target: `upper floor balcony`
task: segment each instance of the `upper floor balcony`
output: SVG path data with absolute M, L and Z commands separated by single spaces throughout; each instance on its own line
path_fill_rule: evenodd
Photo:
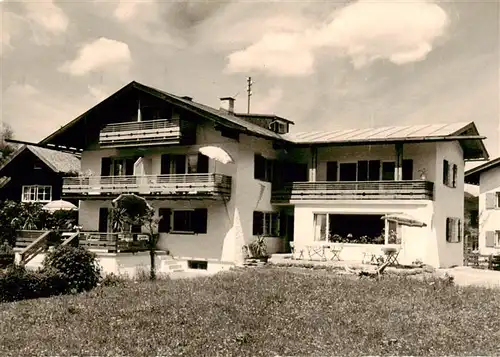
M 126 176 L 101 176 L 79 177 L 66 177 L 63 181 L 63 195 L 67 197 L 84 198 L 82 197 L 100 199 L 104 196 L 115 196 L 125 193 L 133 193 L 142 195 L 147 197 L 163 199 L 178 199 L 182 200 L 197 199 L 230 200 L 231 191 L 232 178 L 223 174 L 211 173 L 205 173 L 201 174 L 176 174 L 162 175 Z
M 303 201 L 338 200 L 434 200 L 434 186 L 433 182 L 420 180 L 416 181 L 379 181 L 325 182 L 292 182 L 273 187 L 271 201 L 275 204 L 285 204 Z
M 157 120 L 152 120 L 129 122 L 108 124 L 100 131 L 99 140 L 100 147 L 127 147 L 139 145 L 177 144 L 181 144 L 181 134 L 180 121 L 171 119 L 159 119 Z

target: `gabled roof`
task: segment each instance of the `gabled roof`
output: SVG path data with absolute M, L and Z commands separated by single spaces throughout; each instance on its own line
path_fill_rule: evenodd
M 133 81 L 41 141 L 40 145 L 78 146 L 73 142 L 85 136 L 84 130 L 88 115 L 110 101 L 131 90 L 135 90 L 158 98 L 183 109 L 202 116 L 221 126 L 247 134 L 296 145 L 333 145 L 340 144 L 344 145 L 353 144 L 358 145 L 379 143 L 441 141 L 455 140 L 460 142 L 466 160 L 488 160 L 488 154 L 482 140 L 486 138 L 480 136 L 474 123 L 431 124 L 425 125 L 401 126 L 395 126 L 376 128 L 309 132 L 281 135 L 273 131 L 249 122 L 243 118 L 248 117 L 274 118 L 287 121 L 277 116 L 265 114 L 246 114 L 236 113 L 232 114 L 195 102 L 191 98 L 179 96 Z M 63 134 L 71 130 L 74 135 L 73 141 L 66 139 Z M 94 118 L 88 122 L 100 125 L 98 119 Z
M 297 144 L 304 144 L 308 145 L 321 144 L 361 144 L 380 143 L 403 142 L 416 142 L 435 141 L 458 140 L 464 150 L 464 156 L 468 159 L 483 159 L 488 158 L 488 153 L 482 141 L 485 137 L 480 136 L 474 123 L 459 122 L 448 124 L 433 124 L 402 126 L 391 126 L 374 128 L 327 131 L 301 132 L 284 134 L 283 137 L 288 140 Z
M 476 185 L 480 184 L 479 183 L 479 178 L 481 174 L 488 171 L 492 169 L 500 166 L 500 157 L 498 157 L 478 166 L 468 170 L 464 173 L 464 178 L 466 183 Z
M 71 154 L 53 150 L 29 145 L 23 145 L 14 152 L 9 158 L 0 168 L 0 173 L 9 164 L 13 161 L 23 152 L 27 150 L 34 154 L 52 170 L 57 173 L 80 172 L 80 160 L 75 156 Z
M 149 86 L 144 85 L 135 81 L 133 81 L 122 88 L 61 128 L 48 136 L 39 143 L 43 145 L 51 144 L 66 131 L 84 121 L 89 114 L 111 100 L 118 98 L 123 93 L 130 90 L 138 90 L 142 92 L 156 97 L 186 110 L 196 113 L 213 121 L 217 124 L 251 135 L 258 136 L 270 139 L 280 140 L 284 140 L 280 135 L 268 129 L 256 125 L 236 116 L 224 112 L 191 100 L 190 98 L 178 96 Z

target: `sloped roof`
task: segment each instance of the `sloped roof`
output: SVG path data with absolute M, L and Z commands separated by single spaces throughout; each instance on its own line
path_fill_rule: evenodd
M 55 172 L 67 173 L 70 172 L 80 172 L 80 160 L 75 156 L 71 154 L 49 149 L 45 148 L 37 147 L 29 145 L 23 145 L 15 151 L 5 163 L 0 167 L 0 171 L 10 163 L 15 160 L 16 157 L 26 150 L 28 150 L 38 157 L 42 161 L 51 169 Z
M 486 138 L 480 136 L 474 122 L 456 122 L 458 123 L 417 125 L 405 126 L 390 126 L 374 128 L 338 130 L 330 131 L 317 131 L 309 132 L 289 133 L 282 135 L 285 139 L 296 144 L 308 145 L 331 144 L 360 144 L 379 143 L 402 142 L 414 142 L 458 140 L 464 152 L 464 157 L 469 160 L 478 159 L 483 160 L 489 157 L 487 150 L 482 140 Z
M 486 162 L 485 163 L 468 170 L 464 173 L 464 178 L 466 183 L 476 185 L 480 184 L 479 183 L 479 178 L 481 174 L 488 171 L 489 170 L 497 167 L 500 166 L 500 157 L 493 159 Z
M 464 151 L 464 157 L 469 160 L 478 159 L 484 160 L 488 158 L 488 154 L 476 127 L 473 122 L 467 123 L 433 124 L 405 126 L 392 126 L 376 128 L 327 131 L 320 131 L 296 133 L 290 133 L 281 135 L 273 131 L 250 122 L 244 119 L 245 115 L 239 113 L 231 114 L 194 101 L 187 97 L 179 96 L 133 81 L 104 100 L 41 141 L 41 145 L 55 144 L 65 146 L 74 145 L 76 137 L 72 140 L 62 138 L 65 132 L 71 129 L 76 136 L 85 128 L 81 123 L 84 123 L 88 114 L 110 100 L 115 99 L 124 92 L 130 90 L 138 90 L 207 118 L 222 126 L 252 135 L 296 145 L 345 144 L 361 144 L 395 142 L 416 142 L 446 140 L 458 140 Z
M 282 135 L 287 139 L 297 143 L 311 143 L 338 142 L 359 141 L 402 140 L 419 138 L 442 137 L 454 135 L 462 129 L 471 123 L 462 123 L 417 125 L 405 126 L 390 126 L 374 128 L 338 130 L 330 131 L 318 131 L 291 133 Z

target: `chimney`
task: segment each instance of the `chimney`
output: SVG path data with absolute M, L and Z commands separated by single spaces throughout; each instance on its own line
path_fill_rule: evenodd
M 234 105 L 235 99 L 232 97 L 224 97 L 220 98 L 220 110 L 232 114 L 234 113 Z

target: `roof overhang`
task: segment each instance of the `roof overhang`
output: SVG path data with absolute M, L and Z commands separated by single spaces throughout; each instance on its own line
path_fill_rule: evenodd
M 454 133 L 444 136 L 429 136 L 415 137 L 393 138 L 356 139 L 351 140 L 319 141 L 297 141 L 289 140 L 290 146 L 299 147 L 337 146 L 350 146 L 379 145 L 414 143 L 437 142 L 458 141 L 463 151 L 465 161 L 483 161 L 488 159 L 489 155 L 483 142 L 486 137 L 480 135 L 474 123 L 471 123 Z
M 464 179 L 465 183 L 475 185 L 479 185 L 480 181 L 480 175 L 483 173 L 500 166 L 500 157 L 495 159 L 494 159 L 484 163 L 476 167 L 466 171 L 464 175 Z
M 216 125 L 225 127 L 225 128 L 249 135 L 280 141 L 287 141 L 279 137 L 273 137 L 253 132 L 242 125 L 230 121 L 222 116 L 208 110 L 204 110 L 190 101 L 147 86 L 133 81 L 85 112 L 39 142 L 40 145 L 54 145 L 54 147 L 48 147 L 53 149 L 71 147 L 70 133 L 80 136 L 84 135 L 86 126 L 86 121 L 89 115 L 100 109 L 127 92 L 135 90 L 153 96 L 177 107 L 205 118 L 213 121 Z M 74 149 L 80 150 L 85 149 L 84 144 Z

